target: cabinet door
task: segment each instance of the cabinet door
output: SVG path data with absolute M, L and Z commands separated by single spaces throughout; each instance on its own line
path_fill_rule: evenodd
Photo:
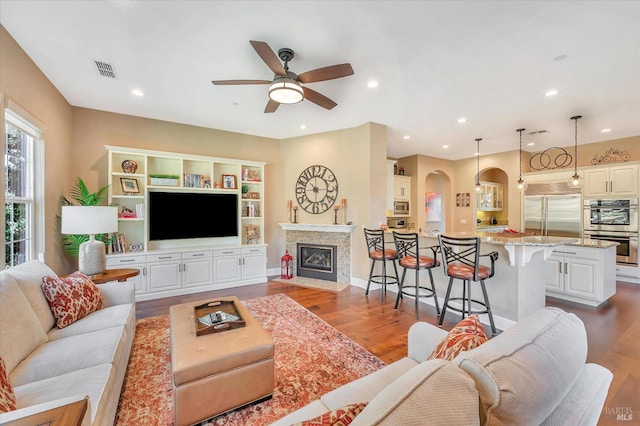
M 609 168 L 602 168 L 604 169 L 586 170 L 584 173 L 584 187 L 583 194 L 585 198 L 594 197 L 603 197 L 608 196 L 609 186 Z
M 180 261 L 170 261 L 165 263 L 151 263 L 147 265 L 148 275 L 148 287 L 149 291 L 160 291 L 178 289 L 181 287 L 181 282 Z
M 251 279 L 266 278 L 266 250 L 262 247 L 257 247 L 255 248 L 247 248 L 243 249 L 242 270 L 242 279 Z
M 214 257 L 214 282 L 217 283 L 231 282 L 240 280 L 241 276 L 241 256 L 236 256 Z
M 201 259 L 184 260 L 183 267 L 183 287 L 191 287 L 208 285 L 213 283 L 213 269 L 212 271 L 213 264 L 211 258 L 205 258 Z
M 547 290 L 557 291 L 559 292 L 563 290 L 563 259 L 559 258 L 551 258 L 551 257 L 546 260 L 543 273 L 545 285 Z
M 567 270 L 565 282 L 565 292 L 572 295 L 579 296 L 591 299 L 596 299 L 597 266 L 597 262 L 586 260 L 572 259 L 566 262 L 566 266 Z
M 138 265 L 129 265 L 128 268 L 134 268 L 139 270 L 139 275 L 132 277 L 126 280 L 134 283 L 135 290 L 135 294 L 143 294 L 147 292 L 147 270 L 144 264 Z
M 410 199 L 411 195 L 411 178 L 402 176 L 395 176 L 394 181 L 394 199 Z
M 617 166 L 610 168 L 610 195 L 615 196 L 619 196 L 638 197 L 638 166 Z

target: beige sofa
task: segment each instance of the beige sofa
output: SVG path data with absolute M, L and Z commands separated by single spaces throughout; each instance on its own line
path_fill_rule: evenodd
M 284 426 L 319 416 L 325 412 L 353 403 L 368 402 L 367 406 L 355 419 L 352 425 L 426 425 L 430 424 L 553 425 L 597 425 L 612 377 L 610 370 L 595 364 L 586 364 L 587 338 L 583 323 L 574 315 L 555 308 L 545 308 L 533 314 L 477 348 L 460 354 L 453 361 L 425 360 L 447 332 L 421 321 L 411 326 L 408 337 L 408 356 L 377 371 L 326 394 L 319 399 L 277 421 L 271 425 Z
M 83 424 L 102 425 L 112 425 L 114 420 L 133 340 L 135 328 L 134 284 L 116 282 L 98 285 L 103 297 L 103 308 L 98 310 L 62 329 L 57 328 L 51 311 L 41 289 L 41 277 L 56 275 L 49 267 L 38 261 L 32 261 L 0 272 L 0 354 L 4 360 L 10 381 L 14 389 L 18 410 L 0 414 L 0 424 L 25 417 L 81 399 L 89 396 L 90 416 L 86 415 Z

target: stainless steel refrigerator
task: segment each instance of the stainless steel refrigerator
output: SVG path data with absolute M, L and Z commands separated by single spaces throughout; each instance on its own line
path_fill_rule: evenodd
M 525 193 L 523 209 L 524 209 L 524 231 L 544 236 L 558 236 L 580 238 L 582 231 L 583 206 L 580 193 L 569 188 L 565 182 L 550 184 L 530 184 Z

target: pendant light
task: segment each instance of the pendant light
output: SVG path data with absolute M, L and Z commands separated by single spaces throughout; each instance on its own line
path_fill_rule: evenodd
M 517 182 L 518 184 L 518 189 L 522 191 L 527 189 L 527 185 L 522 178 L 522 132 L 526 129 L 522 128 L 521 128 L 516 130 L 519 134 L 519 178 Z
M 480 138 L 475 139 L 475 140 L 477 144 L 477 153 L 476 151 L 477 157 L 477 171 L 475 188 L 476 192 L 480 192 L 481 190 L 480 180 L 479 167 L 480 152 L 479 148 L 479 144 L 482 139 Z
M 567 183 L 570 188 L 581 188 L 583 185 L 583 179 L 579 175 L 577 171 L 578 152 L 577 149 L 577 120 L 583 117 L 579 115 L 571 117 L 575 124 L 575 131 L 574 154 L 574 173 Z

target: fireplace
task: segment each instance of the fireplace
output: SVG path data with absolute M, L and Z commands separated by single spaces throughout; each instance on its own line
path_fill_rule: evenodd
M 297 262 L 297 276 L 337 282 L 337 263 L 336 261 L 337 245 L 330 245 L 310 243 L 297 243 L 297 249 L 296 254 Z

